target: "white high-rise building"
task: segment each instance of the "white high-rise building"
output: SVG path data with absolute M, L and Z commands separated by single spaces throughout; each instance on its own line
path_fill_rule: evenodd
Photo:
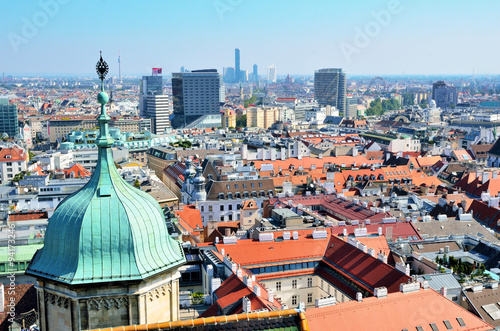
M 272 65 L 268 67 L 268 71 L 267 80 L 270 82 L 276 82 L 277 80 L 276 66 L 274 65 Z
M 170 127 L 169 114 L 170 113 L 169 106 L 169 99 L 167 95 L 144 95 L 143 98 L 146 108 L 145 106 L 144 118 L 151 118 L 151 123 L 152 133 L 157 134 L 163 134 L 166 128 Z

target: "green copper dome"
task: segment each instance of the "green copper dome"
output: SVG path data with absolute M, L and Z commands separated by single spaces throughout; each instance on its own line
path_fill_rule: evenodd
M 100 125 L 100 136 L 97 141 L 99 157 L 95 171 L 89 182 L 81 189 L 68 197 L 59 205 L 50 219 L 46 232 L 44 247 L 37 252 L 27 270 L 27 274 L 70 284 L 79 284 L 133 280 L 141 280 L 184 263 L 185 259 L 180 244 L 169 237 L 163 212 L 156 200 L 148 194 L 131 186 L 119 174 L 115 166 L 110 148 L 113 141 L 109 136 L 108 123 L 110 119 L 105 110 L 106 95 L 102 90 L 98 97 L 101 104 L 101 114 L 98 118 Z

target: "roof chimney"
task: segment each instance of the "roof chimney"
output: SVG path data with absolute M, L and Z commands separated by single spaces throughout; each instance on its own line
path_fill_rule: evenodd
M 245 276 L 244 280 L 246 285 L 248 286 L 246 287 L 252 288 L 253 285 L 252 280 L 250 276 Z
M 272 303 L 274 300 L 274 293 L 272 289 L 270 289 L 266 292 L 268 292 L 268 301 Z
M 261 297 L 261 289 L 259 285 L 255 284 L 253 287 L 253 290 L 255 294 L 259 297 Z
M 378 259 L 387 264 L 388 260 L 386 255 L 382 252 L 378 254 Z
M 386 287 L 379 287 L 374 289 L 374 293 L 375 297 L 379 298 L 383 298 L 387 297 L 388 292 Z
M 247 297 L 243 297 L 242 302 L 243 308 L 242 306 L 243 313 L 250 313 L 251 311 L 251 302 Z
M 358 302 L 362 302 L 362 294 L 361 292 L 357 292 L 356 295 L 356 299 Z

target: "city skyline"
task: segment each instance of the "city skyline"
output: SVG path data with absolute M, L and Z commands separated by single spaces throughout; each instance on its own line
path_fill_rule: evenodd
M 500 72 L 500 66 L 495 60 L 496 46 L 481 46 L 490 48 L 489 52 L 478 52 L 474 47 L 491 44 L 489 36 L 499 28 L 495 26 L 495 13 L 500 4 L 489 3 L 487 7 L 465 2 L 438 2 L 365 1 L 353 4 L 323 2 L 319 5 L 295 1 L 291 2 L 277 1 L 270 3 L 262 1 L 198 1 L 189 6 L 179 2 L 141 4 L 108 0 L 99 2 L 98 10 L 83 3 L 67 0 L 45 0 L 22 6 L 14 2 L 3 4 L 6 15 L 3 23 L 5 31 L 1 43 L 0 70 L 7 75 L 86 75 L 90 56 L 97 44 L 109 59 L 111 76 L 119 76 L 118 57 L 120 52 L 122 77 L 149 74 L 151 67 L 162 67 L 166 73 L 177 72 L 182 65 L 189 70 L 214 68 L 222 73 L 222 68 L 234 65 L 234 48 L 241 49 L 241 69 L 251 71 L 253 63 L 264 69 L 275 63 L 281 75 L 312 75 L 317 68 L 340 67 L 349 75 L 473 75 L 495 74 Z M 106 14 L 118 10 L 120 15 L 112 16 Z

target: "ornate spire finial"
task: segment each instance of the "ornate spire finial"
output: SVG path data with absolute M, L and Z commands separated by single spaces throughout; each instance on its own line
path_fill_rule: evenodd
M 109 68 L 108 64 L 103 60 L 102 55 L 102 51 L 100 51 L 100 60 L 97 62 L 96 67 L 96 71 L 102 83 L 104 80 L 108 72 Z

